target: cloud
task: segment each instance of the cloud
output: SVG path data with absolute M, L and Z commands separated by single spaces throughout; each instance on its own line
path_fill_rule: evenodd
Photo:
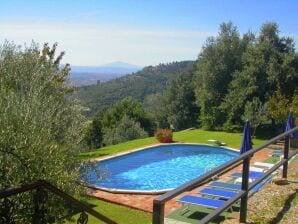
M 33 40 L 41 44 L 47 42 L 51 44 L 55 42 L 59 43 L 59 49 L 66 51 L 65 61 L 75 65 L 97 65 L 119 60 L 141 65 L 156 64 L 163 62 L 177 61 L 191 59 L 195 59 L 200 51 L 202 45 L 208 36 L 215 35 L 209 32 L 188 30 L 166 30 L 154 29 L 150 30 L 125 27 L 120 27 L 67 23 L 58 24 L 40 23 L 0 23 L 0 41 L 6 40 L 13 41 L 17 44 L 29 43 Z

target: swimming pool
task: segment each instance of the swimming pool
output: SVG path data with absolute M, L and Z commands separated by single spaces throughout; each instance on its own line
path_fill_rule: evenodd
M 170 144 L 151 147 L 135 152 L 105 160 L 98 162 L 94 162 L 90 165 L 82 168 L 82 176 L 83 180 L 87 185 L 107 190 L 116 191 L 156 192 L 165 191 L 175 188 L 185 183 L 238 156 L 238 152 L 221 147 L 217 147 L 205 145 L 189 144 Z

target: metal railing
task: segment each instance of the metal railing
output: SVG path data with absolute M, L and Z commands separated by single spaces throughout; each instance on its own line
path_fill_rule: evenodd
M 288 160 L 298 153 L 298 149 L 294 150 L 289 154 L 289 136 L 290 134 L 298 131 L 298 127 L 297 127 L 273 138 L 267 142 L 242 154 L 236 158 L 232 160 L 197 178 L 189 182 L 184 184 L 179 187 L 160 196 L 153 201 L 153 224 L 164 224 L 164 213 L 165 203 L 170 200 L 184 192 L 191 190 L 195 188 L 204 184 L 212 179 L 212 177 L 217 176 L 224 173 L 234 167 L 242 163 L 243 164 L 242 175 L 242 181 L 241 190 L 233 197 L 228 200 L 219 208 L 215 210 L 211 213 L 198 222 L 203 224 L 208 223 L 213 220 L 230 207 L 237 201 L 241 198 L 240 207 L 240 222 L 246 222 L 247 214 L 247 208 L 248 192 L 258 184 L 270 175 L 281 166 L 283 165 L 283 170 L 282 174 L 283 178 L 287 178 L 288 168 Z M 284 154 L 283 159 L 267 171 L 260 177 L 249 184 L 249 174 L 250 160 L 253 155 L 257 152 L 274 143 L 284 138 Z
M 34 207 L 34 211 L 32 215 L 32 223 L 45 223 L 44 218 L 47 208 L 45 208 L 45 203 L 47 198 L 45 190 L 47 190 L 62 198 L 68 202 L 73 206 L 79 208 L 82 212 L 79 217 L 76 223 L 82 223 L 86 224 L 88 221 L 88 217 L 87 213 L 104 222 L 108 224 L 116 224 L 116 222 L 101 214 L 94 210 L 90 207 L 67 194 L 53 185 L 48 182 L 43 180 L 38 181 L 30 184 L 22 185 L 21 187 L 8 189 L 4 190 L 0 192 L 0 199 L 6 199 L 11 196 L 16 195 L 34 190 L 36 190 L 36 193 L 33 198 Z M 11 209 L 7 208 L 7 212 Z M 15 222 L 10 220 L 12 224 Z M 10 214 L 5 214 L 8 215 Z

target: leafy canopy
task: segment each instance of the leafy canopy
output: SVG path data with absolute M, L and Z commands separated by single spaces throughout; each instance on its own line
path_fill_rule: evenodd
M 236 28 L 230 23 L 222 23 L 218 36 L 209 38 L 200 55 L 197 62 L 195 71 L 196 83 L 195 89 L 197 102 L 200 110 L 199 115 L 199 119 L 203 128 L 210 129 L 236 124 L 237 125 L 243 124 L 241 118 L 244 113 L 248 114 L 249 102 L 253 103 L 253 99 L 258 98 L 263 107 L 268 101 L 275 102 L 283 97 L 291 102 L 297 93 L 298 83 L 298 55 L 295 51 L 293 39 L 286 37 L 280 37 L 278 27 L 276 23 L 266 23 L 261 27 L 259 35 L 255 35 L 249 32 L 240 37 Z M 282 114 L 276 110 L 278 108 L 269 103 L 267 114 L 269 118 L 283 120 L 275 115 Z M 281 105 L 281 107 L 286 108 L 286 104 Z M 274 95 L 277 91 L 281 95 Z
M 44 179 L 51 182 L 66 191 L 72 194 L 78 193 L 79 189 L 75 183 L 78 179 L 78 171 L 74 167 L 74 158 L 79 152 L 79 146 L 83 136 L 84 130 L 83 124 L 84 120 L 78 104 L 66 97 L 73 90 L 66 85 L 69 73 L 69 65 L 61 66 L 60 64 L 63 54 L 56 55 L 56 44 L 51 49 L 46 43 L 41 50 L 34 42 L 31 46 L 24 48 L 19 47 L 6 41 L 0 48 L 0 162 L 0 189 L 4 189 L 8 187 L 18 186 L 24 183 L 33 182 L 40 179 Z M 59 210 L 58 202 L 55 209 Z

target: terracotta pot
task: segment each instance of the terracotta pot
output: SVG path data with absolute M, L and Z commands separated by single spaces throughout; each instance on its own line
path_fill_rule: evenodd
M 284 178 L 275 178 L 277 179 L 273 179 L 273 183 L 277 185 L 287 185 L 288 184 L 288 180 Z

